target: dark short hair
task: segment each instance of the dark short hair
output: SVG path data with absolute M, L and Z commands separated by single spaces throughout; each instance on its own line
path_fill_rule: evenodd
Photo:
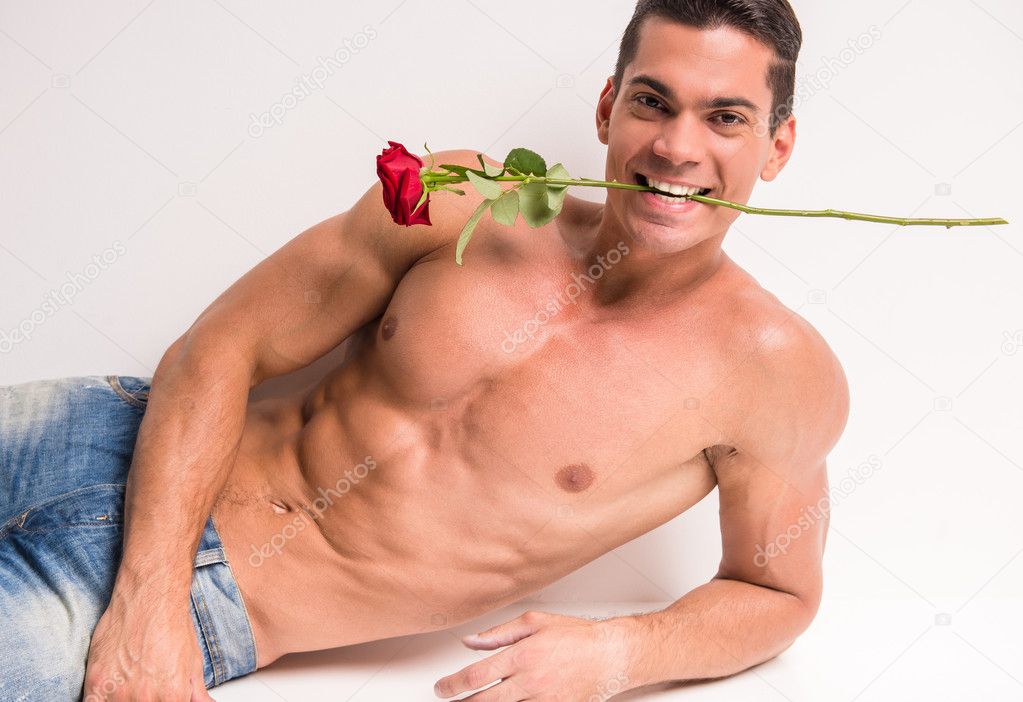
M 774 50 L 775 58 L 768 68 L 766 82 L 772 93 L 772 103 L 770 115 L 770 136 L 774 136 L 778 127 L 791 116 L 794 98 L 796 64 L 802 41 L 802 32 L 794 11 L 787 0 L 638 0 L 634 13 L 622 37 L 612 83 L 617 100 L 626 66 L 634 60 L 639 45 L 640 29 L 644 20 L 654 15 L 701 30 L 729 26 L 746 34 Z

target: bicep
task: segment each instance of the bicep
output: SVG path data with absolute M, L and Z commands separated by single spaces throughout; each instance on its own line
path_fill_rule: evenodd
M 828 481 L 825 460 L 819 457 L 809 458 L 792 457 L 790 464 L 772 460 L 762 461 L 750 453 L 741 451 L 731 456 L 721 458 L 714 464 L 718 477 L 722 542 L 722 560 L 716 577 L 741 580 L 795 595 L 814 607 L 819 600 L 822 584 L 821 568 L 829 515 Z

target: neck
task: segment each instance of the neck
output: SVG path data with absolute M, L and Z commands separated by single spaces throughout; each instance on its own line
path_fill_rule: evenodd
M 643 242 L 625 235 L 621 226 L 613 220 L 613 214 L 605 207 L 600 210 L 598 221 L 584 228 L 585 234 L 579 237 L 577 249 L 581 268 L 598 265 L 604 270 L 590 287 L 589 297 L 596 309 L 615 309 L 646 308 L 677 304 L 679 300 L 695 291 L 715 273 L 725 261 L 726 257 L 720 246 L 726 232 L 709 237 L 686 249 L 677 251 L 656 251 Z M 618 251 L 622 256 L 608 255 L 612 250 Z M 621 243 L 628 247 L 628 254 L 623 253 Z

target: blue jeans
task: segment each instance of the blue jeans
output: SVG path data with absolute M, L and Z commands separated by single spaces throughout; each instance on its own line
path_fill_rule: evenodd
M 151 378 L 97 375 L 40 380 L 0 387 L 0 655 L 0 699 L 9 702 L 28 700 L 81 700 L 90 637 L 110 598 L 122 551 L 125 486 L 139 427 L 146 409 Z M 206 522 L 195 558 L 190 600 L 191 615 L 204 664 L 204 681 L 207 688 L 256 670 L 256 650 L 249 618 L 211 516 Z M 118 674 L 102 686 L 109 693 L 126 679 Z

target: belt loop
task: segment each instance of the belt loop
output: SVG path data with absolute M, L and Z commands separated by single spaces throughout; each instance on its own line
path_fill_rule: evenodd
M 222 547 L 217 547 L 199 551 L 194 560 L 194 567 L 200 567 L 215 563 L 227 563 L 226 553 Z

